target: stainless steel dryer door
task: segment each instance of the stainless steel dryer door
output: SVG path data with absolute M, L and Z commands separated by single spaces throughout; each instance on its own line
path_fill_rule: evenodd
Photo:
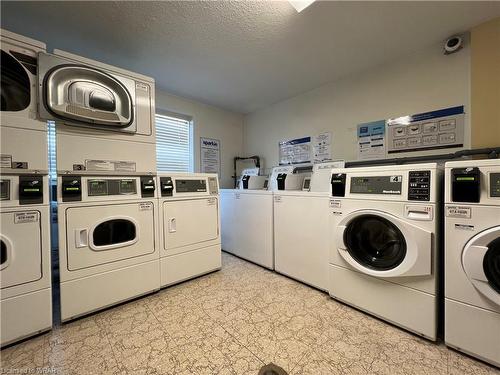
M 218 222 L 219 218 L 218 209 L 218 199 L 214 197 L 209 198 L 195 199 L 173 201 L 166 201 L 163 205 L 163 233 L 165 250 L 169 251 L 173 249 L 185 246 L 197 244 L 216 239 L 219 235 L 219 227 Z
M 142 202 L 140 203 L 116 204 L 93 206 L 73 207 L 67 208 L 65 212 L 66 228 L 66 245 L 68 262 L 67 266 L 70 271 L 86 268 L 150 254 L 155 251 L 154 218 L 154 206 L 152 202 Z
M 42 257 L 40 211 L 29 211 L 1 212 L 1 224 L 0 243 L 1 247 L 0 284 L 2 289 L 31 282 L 38 280 L 42 277 Z
M 135 133 L 137 129 L 134 119 L 135 97 L 135 81 L 129 78 L 110 73 L 89 65 L 79 64 L 67 59 L 44 53 L 39 53 L 39 79 L 40 97 L 44 104 L 39 106 L 40 117 L 49 120 L 58 120 L 70 125 L 77 125 L 123 132 L 130 132 Z

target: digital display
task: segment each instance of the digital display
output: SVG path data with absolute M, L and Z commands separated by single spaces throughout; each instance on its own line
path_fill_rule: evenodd
M 350 192 L 354 194 L 372 194 L 395 195 L 400 195 L 402 188 L 402 175 L 396 175 L 394 176 L 377 176 L 355 177 L 351 177 Z
M 123 179 L 125 180 L 120 180 L 119 189 L 119 193 L 122 194 L 135 194 L 136 192 L 136 181 L 133 179 Z
M 108 193 L 108 182 L 105 180 L 89 180 L 88 183 L 88 195 L 91 196 L 96 196 L 107 195 Z
M 500 173 L 491 173 L 490 176 L 490 196 L 493 197 L 500 197 Z
M 10 197 L 10 181 L 8 180 L 0 180 L 0 199 L 3 200 L 8 200 Z
M 471 176 L 463 176 L 461 177 L 456 177 L 456 181 L 474 181 L 475 179 L 475 177 Z
M 176 190 L 177 193 L 198 192 L 205 192 L 207 191 L 206 180 L 183 180 L 177 179 L 179 180 L 175 180 L 175 184 Z

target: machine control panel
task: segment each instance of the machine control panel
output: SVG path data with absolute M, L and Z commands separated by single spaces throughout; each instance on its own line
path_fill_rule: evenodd
M 400 195 L 402 190 L 402 175 L 392 175 L 390 176 L 357 176 L 351 177 L 350 193 L 357 194 L 372 194 L 395 195 Z
M 10 198 L 10 180 L 0 180 L 0 200 L 9 200 Z
M 173 182 L 171 177 L 160 177 L 160 186 L 161 196 L 164 197 L 169 197 L 173 196 Z
M 490 197 L 496 198 L 500 198 L 500 173 L 491 173 L 490 176 Z
M 209 187 L 209 191 L 210 195 L 217 195 L 218 193 L 218 187 L 217 178 L 215 177 L 209 177 L 208 179 Z
M 62 189 L 62 198 L 63 202 L 77 201 L 81 201 L 82 196 L 81 181 L 81 177 L 77 176 L 63 176 L 61 185 Z
M 149 198 L 154 197 L 155 187 L 155 181 L 154 177 L 150 176 L 144 176 L 140 178 L 141 190 L 141 196 L 144 198 Z M 134 185 L 134 190 L 135 188 L 135 183 Z
M 463 202 L 478 203 L 480 200 L 480 170 L 476 167 L 471 167 L 467 168 L 453 168 L 451 171 L 451 199 L 455 202 Z
M 409 171 L 408 200 L 425 201 L 430 201 L 430 171 Z
M 87 181 L 88 196 L 102 196 L 125 195 L 132 195 L 137 193 L 136 180 L 132 178 L 128 179 L 126 178 L 124 179 L 91 179 Z
M 343 197 L 345 196 L 346 180 L 346 174 L 344 173 L 333 173 L 331 177 L 331 182 L 332 196 Z
M 207 191 L 207 185 L 205 179 L 175 179 L 175 185 L 176 193 L 180 193 L 205 192 Z
M 23 205 L 26 204 L 36 204 L 43 203 L 43 180 L 41 176 L 19 176 L 19 204 Z

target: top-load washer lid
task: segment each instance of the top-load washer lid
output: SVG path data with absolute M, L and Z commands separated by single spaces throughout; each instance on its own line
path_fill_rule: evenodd
M 482 232 L 473 237 L 465 246 L 462 256 L 463 267 L 468 278 L 479 292 L 491 301 L 500 306 L 500 227 L 493 227 Z
M 62 119 L 67 119 L 111 127 L 125 127 L 131 124 L 133 120 L 133 108 L 131 96 L 126 87 L 118 80 L 112 76 L 97 69 L 76 65 L 60 65 L 51 70 L 44 79 L 44 99 L 46 108 L 56 116 Z

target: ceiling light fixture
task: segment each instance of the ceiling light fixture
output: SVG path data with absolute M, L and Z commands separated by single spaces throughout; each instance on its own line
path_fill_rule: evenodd
M 315 0 L 289 0 L 289 3 L 295 8 L 297 12 L 301 12 L 303 10 L 307 7 L 311 5 Z

